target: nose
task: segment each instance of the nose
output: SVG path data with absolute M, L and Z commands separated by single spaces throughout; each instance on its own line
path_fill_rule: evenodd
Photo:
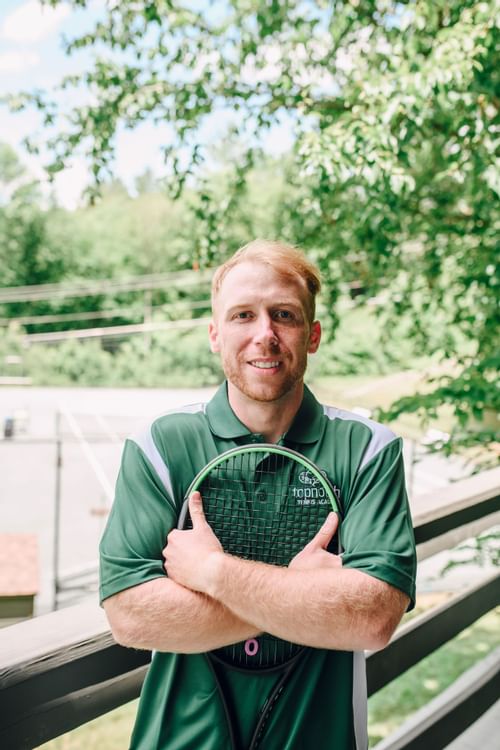
M 259 315 L 256 321 L 255 334 L 254 339 L 256 343 L 266 345 L 276 345 L 278 342 L 278 338 L 274 326 L 274 322 L 271 316 L 264 312 L 263 314 Z

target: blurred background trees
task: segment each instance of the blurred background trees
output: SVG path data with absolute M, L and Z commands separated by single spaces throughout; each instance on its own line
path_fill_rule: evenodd
M 87 194 L 90 205 L 73 213 L 38 207 L 33 187 L 17 188 L 2 206 L 0 218 L 1 250 L 9 269 L 5 286 L 81 278 L 103 278 L 213 266 L 254 236 L 278 237 L 304 247 L 323 269 L 330 336 L 334 337 L 343 300 L 377 312 L 371 356 L 403 368 L 405 358 L 425 358 L 434 371 L 421 392 L 402 397 L 384 412 L 387 419 L 412 411 L 431 419 L 445 403 L 455 416 L 449 448 L 498 441 L 497 422 L 487 418 L 498 411 L 498 248 L 500 173 L 498 161 L 499 43 L 500 8 L 497 1 L 408 0 L 359 0 L 327 2 L 247 0 L 213 4 L 159 0 L 125 0 L 111 4 L 93 30 L 67 42 L 68 55 L 91 50 L 92 60 L 81 75 L 63 78 L 60 91 L 19 94 L 11 99 L 12 108 L 36 106 L 44 117 L 43 137 L 51 148 L 49 175 L 63 169 L 75 154 L 84 154 L 91 167 L 94 181 Z M 169 124 L 176 136 L 164 151 L 164 179 L 157 183 L 147 172 L 138 181 L 134 199 L 112 180 L 116 129 L 134 128 L 146 119 Z M 278 122 L 293 133 L 293 147 L 279 160 L 263 152 L 265 137 Z M 13 154 L 0 157 L 1 181 L 7 185 L 19 178 Z M 220 133 L 208 143 L 200 134 L 220 114 Z M 365 356 L 358 361 L 360 369 L 372 369 Z M 73 0 L 68 4 L 84 8 L 87 0 Z M 27 145 L 36 152 L 36 138 Z

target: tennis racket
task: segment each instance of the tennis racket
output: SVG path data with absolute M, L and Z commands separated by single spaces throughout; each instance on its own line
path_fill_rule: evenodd
M 340 513 L 333 488 L 325 474 L 311 461 L 295 451 L 273 444 L 261 443 L 234 448 L 223 453 L 208 463 L 195 478 L 187 491 L 178 522 L 179 529 L 193 528 L 187 503 L 193 491 L 200 491 L 206 519 L 221 543 L 225 552 L 245 559 L 259 561 L 279 566 L 287 566 L 295 555 L 315 536 L 331 510 Z M 270 715 L 296 664 L 307 649 L 303 646 L 280 639 L 268 634 L 217 649 L 208 654 L 209 661 L 248 671 L 282 670 L 282 674 L 264 704 L 249 747 L 253 750 L 257 748 Z M 334 553 L 340 553 L 340 542 L 338 532 L 327 549 Z M 231 719 L 216 669 L 213 669 L 230 725 Z

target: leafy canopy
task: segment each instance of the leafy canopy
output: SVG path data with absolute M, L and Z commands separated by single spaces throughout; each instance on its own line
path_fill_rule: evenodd
M 295 132 L 295 145 L 286 169 L 290 189 L 282 207 L 282 236 L 306 247 L 322 266 L 332 303 L 346 282 L 356 282 L 361 296 L 378 297 L 389 340 L 401 326 L 419 350 L 445 358 L 452 366 L 421 396 L 397 402 L 390 414 L 415 409 L 431 415 L 443 402 L 452 406 L 458 421 L 457 442 L 491 442 L 493 431 L 471 432 L 473 419 L 500 405 L 496 377 L 498 365 L 498 246 L 500 175 L 498 160 L 499 56 L 499 0 L 349 0 L 228 0 L 222 3 L 164 0 L 108 0 L 105 12 L 93 30 L 67 43 L 68 54 L 91 49 L 94 60 L 82 75 L 63 78 L 60 92 L 18 96 L 12 105 L 22 107 L 33 102 L 43 113 L 53 157 L 49 171 L 61 170 L 74 153 L 86 153 L 97 185 L 111 172 L 117 128 L 134 127 L 146 119 L 169 124 L 176 136 L 165 146 L 166 169 L 175 192 L 197 168 L 200 191 L 198 214 L 207 227 L 199 253 L 201 262 L 210 263 L 232 249 L 223 241 L 232 220 L 231 194 L 244 189 L 245 175 L 252 165 L 263 131 L 285 118 Z M 207 153 L 198 135 L 208 116 L 217 111 L 231 112 L 244 145 L 232 165 L 232 181 L 224 200 L 211 189 L 211 180 L 199 168 Z M 87 7 L 87 0 L 73 0 L 74 9 Z

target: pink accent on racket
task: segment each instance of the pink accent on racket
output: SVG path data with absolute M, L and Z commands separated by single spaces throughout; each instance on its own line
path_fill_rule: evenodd
M 259 649 L 259 644 L 256 639 L 252 638 L 247 640 L 244 645 L 244 649 L 247 656 L 254 656 L 258 653 Z

